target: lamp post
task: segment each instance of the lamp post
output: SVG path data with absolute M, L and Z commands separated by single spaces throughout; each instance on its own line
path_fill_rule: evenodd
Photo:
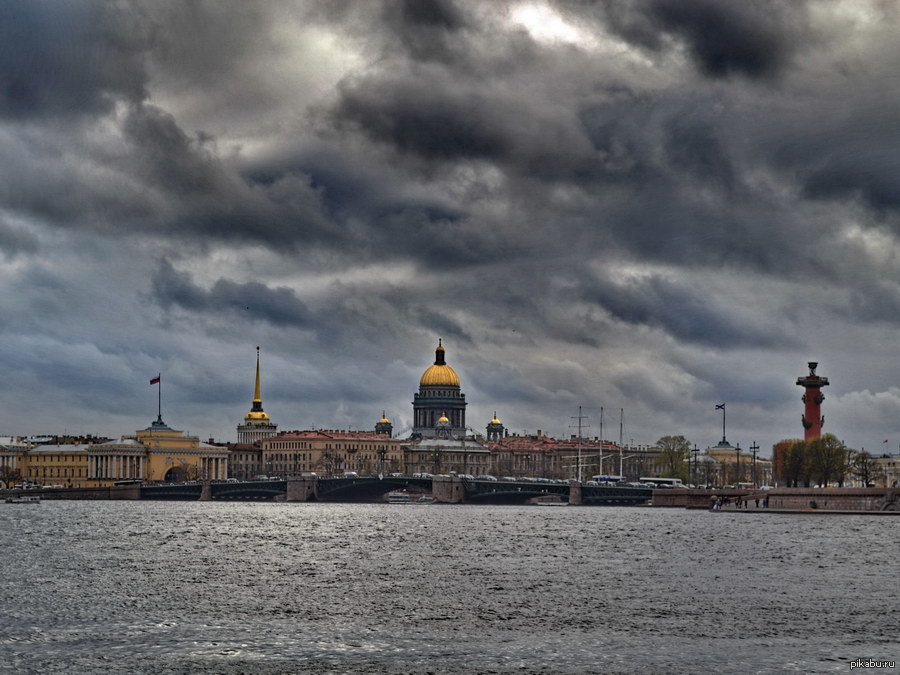
M 753 460 L 752 469 L 752 479 L 755 488 L 757 485 L 756 463 L 756 459 L 759 448 L 755 441 L 754 441 L 750 448 L 752 455 Z
M 694 486 L 696 487 L 698 483 L 698 471 L 699 467 L 698 465 L 699 453 L 699 449 L 695 442 L 693 449 L 694 461 L 692 477 L 692 481 Z

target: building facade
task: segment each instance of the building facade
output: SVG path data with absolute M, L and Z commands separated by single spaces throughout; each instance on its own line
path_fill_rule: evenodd
M 460 474 L 481 475 L 490 474 L 492 450 L 478 440 L 471 438 L 452 438 L 448 436 L 443 437 L 415 439 L 404 445 L 405 467 L 406 473 L 429 473 L 433 475 L 455 473 Z
M 223 479 L 227 477 L 229 452 L 227 448 L 200 442 L 198 438 L 170 428 L 159 418 L 148 427 L 122 439 L 95 443 L 75 443 L 69 444 L 47 443 L 0 452 L 0 468 L 5 464 L 15 468 L 21 480 L 40 485 L 61 485 L 65 487 L 108 487 L 121 480 L 139 480 L 150 482 L 208 479 Z
M 283 432 L 259 441 L 261 473 L 270 476 L 285 477 L 298 475 L 305 472 L 314 472 L 321 476 L 341 475 L 344 471 L 353 471 L 363 475 L 398 472 L 404 472 L 403 452 L 399 441 L 385 434 L 371 431 L 311 430 Z

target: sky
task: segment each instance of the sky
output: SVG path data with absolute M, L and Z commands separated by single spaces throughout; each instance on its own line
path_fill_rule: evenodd
M 824 428 L 858 450 L 900 449 L 900 361 L 896 358 L 900 317 L 900 40 L 900 6 L 892 2 L 657 0 L 543 2 L 436 0 L 263 2 L 163 0 L 71 3 L 9 0 L 0 4 L 0 367 L 0 434 L 131 434 L 157 418 L 157 389 L 148 380 L 162 373 L 162 418 L 174 428 L 228 442 L 252 402 L 256 347 L 261 349 L 263 406 L 280 429 L 372 429 L 384 410 L 400 436 L 411 430 L 413 396 L 441 338 L 468 401 L 467 424 L 481 432 L 495 412 L 511 432 L 569 436 L 581 406 L 586 434 L 608 438 L 641 445 L 678 433 L 703 448 L 721 441 L 724 402 L 727 441 L 770 454 L 773 442 L 802 436 L 799 378 L 814 360 L 825 377 Z

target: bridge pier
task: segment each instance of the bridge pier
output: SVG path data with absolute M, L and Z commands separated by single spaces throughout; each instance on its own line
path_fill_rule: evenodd
M 212 501 L 211 488 L 211 481 L 207 479 L 202 481 L 201 486 L 201 493 L 198 501 Z
M 318 498 L 317 485 L 317 478 L 313 477 L 291 477 L 287 479 L 286 496 L 286 501 L 291 502 L 306 502 Z
M 436 503 L 463 503 L 465 488 L 464 490 L 463 480 L 457 476 L 434 476 L 432 479 L 432 494 L 433 498 Z
M 582 496 L 582 483 L 578 482 L 573 482 L 569 484 L 569 490 L 568 505 L 583 505 Z
M 141 484 L 133 484 L 135 485 L 121 486 L 116 486 L 109 488 L 110 492 L 110 499 L 115 500 L 141 500 Z

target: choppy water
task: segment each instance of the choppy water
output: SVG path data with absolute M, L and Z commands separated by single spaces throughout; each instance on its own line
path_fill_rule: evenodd
M 120 502 L 58 502 L 33 506 L 0 504 L 0 673 L 338 673 L 847 672 L 852 659 L 900 660 L 897 535 L 900 518 L 716 513 L 645 508 Z

